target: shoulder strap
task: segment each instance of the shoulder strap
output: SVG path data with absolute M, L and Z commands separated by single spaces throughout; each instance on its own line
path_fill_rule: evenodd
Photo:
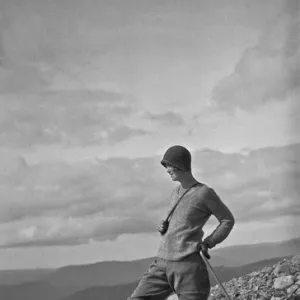
M 169 219 L 175 210 L 177 206 L 181 200 L 189 190 L 200 183 L 197 182 L 196 184 L 192 185 L 189 189 L 184 192 L 174 205 L 168 215 L 166 219 L 166 221 Z

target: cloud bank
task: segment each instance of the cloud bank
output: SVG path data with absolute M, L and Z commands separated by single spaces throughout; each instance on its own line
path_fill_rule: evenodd
M 247 6 L 242 1 L 233 1 L 232 7 L 218 3 L 194 1 L 191 6 L 162 4 L 153 6 L 142 2 L 123 5 L 123 10 L 109 1 L 102 6 L 93 2 L 52 1 L 11 1 L 1 2 L 0 42 L 0 145 L 7 153 L 17 149 L 21 156 L 15 159 L 1 158 L 0 179 L 0 247 L 18 247 L 85 244 L 94 241 L 112 241 L 126 234 L 139 233 L 152 233 L 168 207 L 168 195 L 172 185 L 159 163 L 160 158 L 132 159 L 120 158 L 77 162 L 75 153 L 72 164 L 62 160 L 51 160 L 47 156 L 55 146 L 60 150 L 88 149 L 86 156 L 91 157 L 97 150 L 90 149 L 95 146 L 106 146 L 109 152 L 114 147 L 124 156 L 152 147 L 147 153 L 153 153 L 175 140 L 190 144 L 196 149 L 208 142 L 216 147 L 232 144 L 262 147 L 269 136 L 268 144 L 273 145 L 293 131 L 293 140 L 299 140 L 297 125 L 300 115 L 296 105 L 299 98 L 299 12 L 298 1 L 288 1 L 284 11 L 266 26 L 256 44 L 243 52 L 232 73 L 214 86 L 216 75 L 232 67 L 232 60 L 260 31 L 276 0 Z M 195 152 L 194 166 L 196 177 L 212 185 L 232 210 L 238 222 L 244 225 L 253 220 L 259 221 L 298 215 L 299 144 L 278 148 L 267 148 L 251 152 L 247 155 L 231 154 L 208 150 Z M 133 137 L 147 137 L 139 144 L 119 143 Z M 28 163 L 24 157 L 31 151 L 36 163 Z M 237 117 L 229 114 L 223 119 L 224 113 L 237 111 Z M 214 85 L 212 99 L 208 91 Z M 37 162 L 40 154 L 46 162 Z M 259 129 L 256 139 L 251 139 Z
M 224 78 L 214 87 L 212 99 L 212 103 L 216 108 L 231 112 L 237 108 L 254 111 L 258 107 L 270 103 L 280 101 L 284 101 L 295 92 L 299 95 L 300 75 L 299 24 L 299 1 L 289 1 L 285 3 L 284 9 L 267 27 L 262 33 L 256 45 L 245 50 L 235 67 L 233 73 Z
M 47 92 L 40 94 L 24 94 L 22 98 L 12 96 L 0 97 L 0 105 L 2 109 L 0 115 L 0 145 L 7 146 L 27 147 L 37 145 L 47 145 L 56 144 L 73 146 L 76 145 L 84 146 L 96 143 L 100 145 L 104 143 L 108 144 L 118 142 L 136 135 L 143 135 L 148 132 L 139 128 L 130 127 L 127 122 L 135 111 L 134 101 L 123 100 L 127 97 L 118 93 L 103 91 L 94 91 L 93 94 L 84 90 L 71 91 L 57 91 Z
M 124 234 L 155 232 L 156 225 L 164 216 L 169 206 L 169 193 L 173 185 L 170 181 L 167 174 L 159 163 L 159 157 L 135 159 L 116 158 L 107 160 L 98 160 L 73 164 L 58 162 L 30 165 L 23 159 L 2 162 L 0 197 L 1 247 L 13 247 L 85 244 L 94 241 L 113 240 Z M 298 185 L 300 164 L 300 144 L 279 148 L 269 148 L 253 151 L 247 155 L 237 154 L 225 154 L 221 152 L 210 150 L 196 151 L 193 155 L 193 169 L 196 177 L 214 188 L 233 212 L 239 225 L 249 222 L 263 220 L 265 221 L 284 216 L 300 216 L 299 196 L 300 192 Z M 210 225 L 217 224 L 213 217 Z

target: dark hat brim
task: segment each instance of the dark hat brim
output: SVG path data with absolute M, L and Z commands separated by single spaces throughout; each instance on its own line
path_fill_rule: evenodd
M 161 162 L 162 165 L 166 168 L 167 167 L 166 164 L 167 164 L 175 168 L 179 169 L 183 171 L 188 171 L 188 170 L 181 168 L 173 164 L 167 160 L 165 159 L 164 158 Z

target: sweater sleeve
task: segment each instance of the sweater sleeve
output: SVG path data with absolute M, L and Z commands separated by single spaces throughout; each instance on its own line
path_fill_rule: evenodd
M 213 232 L 208 236 L 207 236 L 203 242 L 207 244 L 209 248 L 212 248 L 226 239 L 230 233 L 233 228 L 235 221 L 233 215 L 227 206 L 223 203 L 219 197 L 213 189 L 209 188 L 209 196 L 207 197 L 206 204 L 211 214 L 215 216 L 219 220 L 219 224 Z

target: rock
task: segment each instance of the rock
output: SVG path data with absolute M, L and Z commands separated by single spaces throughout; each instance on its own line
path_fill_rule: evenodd
M 287 289 L 287 293 L 288 295 L 292 295 L 299 287 L 297 285 L 293 285 L 291 286 Z
M 300 255 L 295 255 L 297 256 L 293 256 L 292 259 L 293 262 L 297 262 L 300 261 Z
M 260 273 L 256 271 L 251 273 L 250 272 L 249 276 L 253 277 L 259 274 Z
M 290 269 L 288 265 L 289 264 L 281 264 L 283 265 L 278 265 L 274 270 L 274 272 L 273 272 L 275 276 L 277 276 L 281 274 L 288 275 L 290 275 Z
M 233 280 L 232 278 L 232 281 L 236 288 L 237 287 L 239 286 L 239 284 L 238 280 L 234 278 Z
M 292 285 L 293 285 L 294 282 L 292 274 L 287 276 L 282 276 L 275 279 L 274 284 L 274 288 L 278 290 L 281 290 L 287 288 Z
M 264 267 L 266 268 L 262 269 L 262 273 L 268 273 L 272 272 L 273 269 L 270 267 Z
M 300 260 L 294 258 L 294 260 L 291 259 L 287 260 L 282 260 L 281 262 L 246 275 L 235 278 L 223 283 L 226 290 L 232 300 L 300 300 Z M 220 287 L 216 286 L 211 288 L 211 294 L 208 300 L 226 300 L 226 299 Z M 174 295 L 167 300 L 178 300 L 177 296 Z

